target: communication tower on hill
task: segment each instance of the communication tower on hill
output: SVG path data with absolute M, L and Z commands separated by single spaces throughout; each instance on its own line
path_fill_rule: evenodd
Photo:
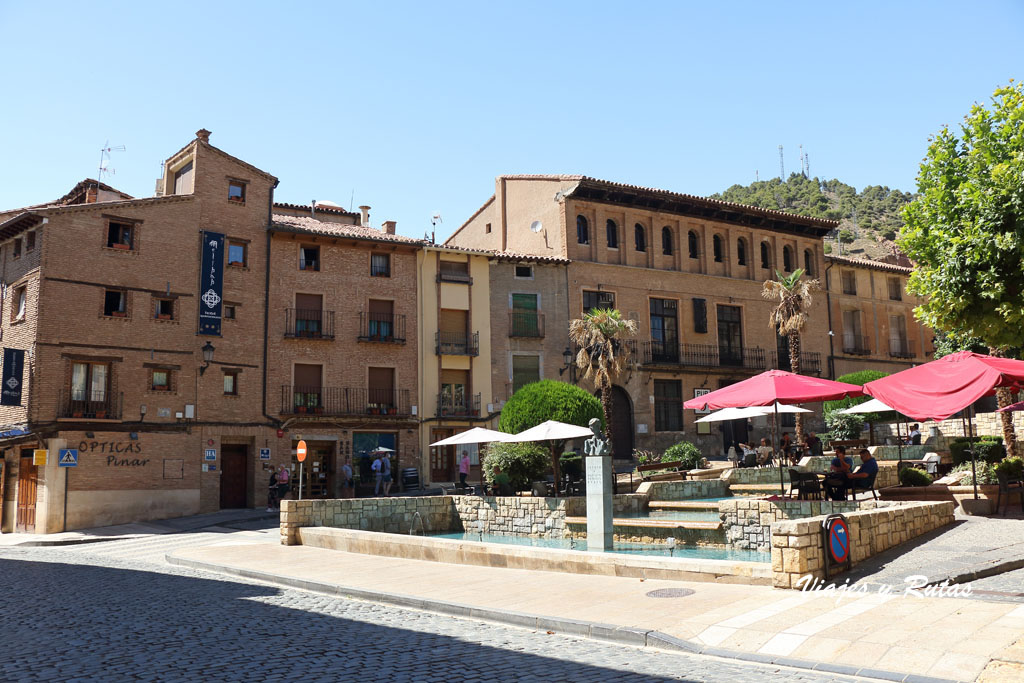
M 786 179 L 784 171 L 784 166 L 783 145 L 780 144 L 778 147 L 780 163 L 780 180 L 784 183 Z

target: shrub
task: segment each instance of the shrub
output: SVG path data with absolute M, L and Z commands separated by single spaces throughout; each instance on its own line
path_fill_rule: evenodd
M 637 464 L 640 465 L 652 464 L 661 461 L 661 456 L 656 454 L 652 451 L 646 450 L 634 449 L 633 453 L 633 457 Z
M 931 484 L 933 480 L 931 476 L 922 470 L 910 467 L 906 467 L 901 470 L 899 475 L 900 483 L 906 486 L 927 486 Z
M 859 438 L 864 422 L 862 415 L 852 414 L 845 414 L 837 412 L 827 413 L 825 419 L 830 431 L 830 438 L 833 440 L 845 440 Z
M 549 420 L 553 420 L 586 427 L 590 419 L 596 417 L 603 422 L 603 412 L 599 400 L 588 392 L 577 386 L 552 380 L 543 380 L 523 386 L 510 398 L 502 409 L 499 424 L 499 430 L 508 433 L 517 433 Z
M 838 235 L 840 242 L 847 244 L 852 243 L 855 239 L 855 238 L 851 230 L 845 229 L 840 230 Z
M 578 479 L 582 476 L 583 468 L 583 461 L 582 456 L 572 451 L 562 453 L 560 460 L 560 471 L 563 476 L 568 476 L 573 479 Z
M 978 485 L 997 483 L 996 470 L 996 466 L 982 462 L 977 463 Z M 970 486 L 974 484 L 974 480 L 972 472 L 972 467 L 970 462 L 966 462 L 955 466 L 950 473 L 967 472 L 968 474 L 967 478 L 961 480 L 961 485 Z
M 831 244 L 827 243 L 825 243 L 823 249 L 824 253 L 826 254 L 830 254 L 832 253 L 832 249 Z
M 978 460 L 991 464 L 998 462 L 1005 457 L 1005 449 L 1001 441 L 990 437 L 985 437 L 974 442 L 974 447 Z M 970 463 L 971 458 L 969 452 L 970 442 L 966 439 L 958 439 L 950 444 L 950 451 L 954 465 L 958 465 L 962 463 Z
M 1002 473 L 1010 480 L 1020 480 L 1024 479 L 1024 459 L 1017 457 L 1011 457 L 1003 460 L 994 466 L 995 473 Z
M 550 470 L 550 455 L 548 450 L 536 442 L 518 443 L 504 443 L 496 442 L 489 445 L 483 463 L 485 479 L 489 483 L 493 483 L 493 470 L 495 466 L 500 467 L 501 471 L 509 476 L 510 482 L 515 491 L 528 489 L 532 481 L 540 479 Z
M 699 448 L 693 443 L 686 441 L 681 441 L 666 449 L 660 461 L 667 462 L 681 461 L 683 463 L 682 468 L 687 470 L 699 468 L 704 458 Z

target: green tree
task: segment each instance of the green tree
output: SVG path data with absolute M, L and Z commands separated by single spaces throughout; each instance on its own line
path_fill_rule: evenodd
M 1005 356 L 1010 348 L 1019 345 L 1024 322 L 1024 176 L 1024 86 L 1015 83 L 995 89 L 990 109 L 976 103 L 962 122 L 960 136 L 946 127 L 931 139 L 918 176 L 918 197 L 903 210 L 905 225 L 898 244 L 917 265 L 909 280 L 908 291 L 926 298 L 914 311 L 920 320 L 934 329 L 949 332 L 960 338 L 976 338 L 986 345 L 992 355 Z M 1010 413 L 1002 413 L 1002 427 L 1008 454 L 1016 454 L 1016 439 Z M 1012 399 L 1009 390 L 997 391 L 999 406 L 1006 406 Z
M 582 372 L 582 377 L 591 379 L 600 391 L 603 412 L 605 433 L 611 448 L 612 444 L 608 433 L 611 423 L 611 387 L 616 376 L 624 369 L 629 353 L 629 347 L 624 342 L 626 338 L 635 335 L 638 328 L 637 322 L 623 318 L 617 309 L 596 309 L 569 323 L 569 338 L 579 349 L 576 359 L 576 365 Z
M 498 429 L 507 433 L 517 433 L 549 420 L 553 420 L 586 427 L 592 418 L 602 419 L 603 414 L 600 402 L 588 392 L 572 384 L 550 380 L 542 380 L 524 386 L 514 393 L 502 409 Z M 561 454 L 565 442 L 549 442 L 552 470 L 557 483 L 560 479 L 560 469 L 557 454 Z
M 791 371 L 799 375 L 801 368 L 801 334 L 808 319 L 812 301 L 812 292 L 820 287 L 818 280 L 803 278 L 804 270 L 799 268 L 785 278 L 780 272 L 776 271 L 777 280 L 764 281 L 762 292 L 763 298 L 778 302 L 769 315 L 769 326 L 788 339 Z M 798 412 L 795 416 L 795 428 L 798 444 L 803 444 L 804 439 L 802 415 Z
M 841 243 L 848 244 L 854 242 L 855 238 L 853 234 L 850 230 L 846 229 L 841 229 L 838 234 L 839 240 Z

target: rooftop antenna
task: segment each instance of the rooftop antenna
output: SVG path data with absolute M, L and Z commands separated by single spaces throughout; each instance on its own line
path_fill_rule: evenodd
M 354 188 L 353 188 L 351 193 L 350 200 L 350 212 L 354 211 L 353 210 L 354 200 Z
M 781 143 L 778 147 L 780 163 L 780 179 L 783 183 L 786 180 L 784 170 L 783 144 L 782 146 Z
M 432 228 L 436 228 L 437 223 L 443 223 L 443 221 L 440 213 L 439 212 L 432 215 L 431 219 L 432 229 L 430 237 L 431 244 L 436 244 L 435 234 L 435 230 Z
M 101 150 L 101 154 L 97 176 L 97 180 L 102 182 L 104 173 L 110 175 L 115 173 L 114 169 L 109 167 L 111 156 L 111 152 L 116 151 L 125 151 L 126 147 L 123 145 L 111 146 L 108 139 Z

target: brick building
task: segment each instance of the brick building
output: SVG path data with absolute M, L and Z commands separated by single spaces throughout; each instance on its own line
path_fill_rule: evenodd
M 681 410 L 682 401 L 775 367 L 789 368 L 788 347 L 767 324 L 771 304 L 761 297 L 762 283 L 778 272 L 789 273 L 802 266 L 814 278 L 830 277 L 838 261 L 825 259 L 822 239 L 837 223 L 666 191 L 621 184 L 580 176 L 516 176 L 498 177 L 494 195 L 448 240 L 448 245 L 569 260 L 564 291 L 569 320 L 596 307 L 614 307 L 639 323 L 639 333 L 632 343 L 633 362 L 613 389 L 614 415 L 611 431 L 616 455 L 623 457 L 635 448 L 661 450 L 683 438 L 696 441 L 709 453 L 737 440 L 756 438 L 767 433 L 767 420 L 741 421 L 714 426 L 694 423 L 698 416 Z M 803 372 L 813 374 L 883 363 L 888 371 L 904 368 L 930 350 L 926 332 L 914 328 L 914 356 L 908 351 L 911 337 L 894 335 L 891 348 L 906 352 L 898 358 L 888 351 L 889 328 L 901 314 L 911 330 L 913 302 L 892 300 L 876 279 L 882 269 L 905 285 L 906 269 L 844 259 L 839 270 L 864 281 L 858 302 L 843 294 L 833 302 L 834 290 L 818 293 L 804 336 Z M 829 313 L 851 320 L 848 337 L 885 337 L 886 343 L 873 342 L 857 355 L 830 352 L 830 330 L 847 330 L 829 322 Z M 545 343 L 553 349 L 568 343 L 566 327 L 546 325 Z M 517 284 L 505 278 L 493 281 L 492 302 L 511 296 Z M 853 328 L 855 315 L 847 310 L 864 309 L 860 327 Z
M 265 504 L 268 473 L 279 464 L 294 464 L 294 435 L 311 436 L 308 485 L 315 495 L 335 495 L 337 459 L 374 438 L 410 452 L 417 444 L 410 400 L 417 392 L 414 346 L 401 343 L 400 319 L 407 339 L 415 339 L 415 241 L 395 236 L 393 223 L 378 231 L 338 207 L 324 206 L 312 217 L 310 207 L 272 203 L 277 178 L 210 145 L 209 132 L 201 129 L 195 139 L 167 160 L 154 198 L 136 199 L 94 180 L 83 181 L 59 201 L 0 213 L 0 256 L 4 294 L 0 325 L 4 348 L 25 351 L 21 404 L 0 407 L 0 443 L 4 460 L 3 529 L 43 533 Z M 78 449 L 78 466 L 60 473 L 56 460 L 63 448 Z M 219 293 L 208 283 L 209 269 L 222 271 Z M 47 450 L 47 463 L 34 465 L 33 450 Z

